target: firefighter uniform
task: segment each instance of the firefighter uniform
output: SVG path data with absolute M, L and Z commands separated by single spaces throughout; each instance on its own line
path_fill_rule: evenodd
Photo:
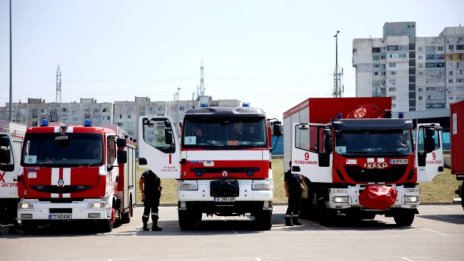
M 142 218 L 143 224 L 143 230 L 147 232 L 148 228 L 147 223 L 149 219 L 150 210 L 153 224 L 152 229 L 154 231 L 158 231 L 162 230 L 157 223 L 159 218 L 158 214 L 158 210 L 160 199 L 162 187 L 160 178 L 153 172 L 150 169 L 142 173 L 139 183 L 139 188 L 143 194 L 144 204 L 144 210 Z
M 298 219 L 301 201 L 302 194 L 303 190 L 302 179 L 300 175 L 291 173 L 291 168 L 285 172 L 285 179 L 284 177 L 285 184 L 285 188 L 288 199 L 288 207 L 286 213 L 285 220 L 286 226 L 301 225 Z

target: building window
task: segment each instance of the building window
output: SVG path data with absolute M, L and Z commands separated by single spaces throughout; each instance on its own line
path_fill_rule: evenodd
M 122 114 L 120 114 L 119 117 L 119 119 L 122 119 Z
M 396 92 L 396 88 L 394 87 L 390 87 L 389 90 L 389 92 Z
M 127 116 L 127 119 L 131 119 L 131 115 L 129 113 Z
M 438 46 L 437 49 L 437 51 L 443 51 L 443 46 Z
M 380 53 L 381 52 L 381 48 L 377 47 L 373 47 L 372 49 L 372 53 Z
M 456 50 L 464 50 L 464 45 L 456 45 Z
M 380 56 L 378 55 L 374 55 L 373 58 L 373 60 L 380 60 Z
M 353 54 L 356 53 L 357 53 L 357 48 L 353 48 Z
M 122 127 L 123 127 L 123 123 L 122 122 L 118 122 L 117 125 L 117 126 Z
M 454 45 L 449 45 L 448 48 L 451 52 L 452 51 L 454 50 Z
M 391 71 L 390 74 L 392 75 L 396 75 L 396 71 Z
M 396 63 L 389 63 L 389 67 L 396 67 Z

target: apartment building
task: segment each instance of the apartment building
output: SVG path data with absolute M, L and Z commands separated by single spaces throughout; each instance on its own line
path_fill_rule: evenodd
M 356 95 L 361 97 L 382 96 L 392 97 L 393 111 L 418 111 L 430 109 L 448 109 L 450 104 L 464 99 L 464 27 L 446 27 L 438 36 L 428 37 L 416 37 L 416 22 L 384 23 L 382 38 L 362 38 L 353 40 L 353 65 L 356 69 Z
M 147 97 L 135 97 L 135 101 L 115 101 L 114 104 L 106 102 L 99 104 L 95 98 L 81 98 L 79 103 L 77 102 L 56 104 L 55 102 L 49 103 L 42 99 L 29 98 L 27 103 L 12 103 L 12 121 L 24 123 L 28 126 L 36 126 L 40 124 L 40 120 L 45 118 L 52 122 L 62 122 L 71 125 L 79 125 L 83 123 L 84 119 L 91 119 L 94 126 L 102 126 L 115 124 L 124 129 L 131 138 L 138 139 L 138 122 L 139 116 L 169 116 L 173 120 L 174 124 L 178 131 L 181 122 L 187 110 L 199 107 L 200 101 L 205 102 L 212 106 L 236 107 L 241 105 L 240 100 L 214 100 L 209 96 L 205 96 L 197 100 L 152 101 Z M 5 107 L 0 107 L 0 120 L 6 120 L 8 117 L 9 104 L 7 103 Z

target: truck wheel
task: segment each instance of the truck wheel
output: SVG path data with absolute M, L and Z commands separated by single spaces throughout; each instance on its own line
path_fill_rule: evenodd
M 413 222 L 415 215 L 416 214 L 412 211 L 408 210 L 399 210 L 401 211 L 396 211 L 398 212 L 394 214 L 394 218 L 395 222 L 398 226 L 411 226 L 411 225 Z
M 100 232 L 105 233 L 111 232 L 113 228 L 113 222 L 110 221 L 112 220 L 99 220 L 97 223 L 98 229 Z
M 122 214 L 122 223 L 130 223 L 131 218 L 133 211 L 132 200 L 130 200 L 129 208 L 128 211 Z
M 29 234 L 34 233 L 37 229 L 37 222 L 28 220 L 29 221 L 23 221 L 21 222 L 23 230 L 25 234 Z
M 198 211 L 184 210 L 178 210 L 178 214 L 179 226 L 181 230 L 191 230 L 195 229 L 198 225 L 199 222 L 201 221 L 202 213 Z
M 462 204 L 463 210 L 464 208 L 464 179 L 463 182 L 460 188 L 461 206 Z
M 255 216 L 255 221 L 258 228 L 258 229 L 263 230 L 270 230 L 272 226 L 272 211 L 270 210 L 261 210 L 257 212 Z

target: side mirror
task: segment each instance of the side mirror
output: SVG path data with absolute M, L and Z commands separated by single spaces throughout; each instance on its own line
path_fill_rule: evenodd
M 126 146 L 127 142 L 126 139 L 120 138 L 118 138 L 117 141 L 117 146 L 118 148 L 122 148 Z
M 123 164 L 127 163 L 127 152 L 123 150 L 118 150 L 117 153 L 117 160 L 119 164 Z
M 146 158 L 139 158 L 139 165 L 147 165 L 147 161 Z
M 0 165 L 0 170 L 2 171 L 9 172 L 14 171 L 14 165 L 12 164 L 9 164 L 5 165 Z
M 10 149 L 7 149 L 3 148 L 1 149 L 0 150 L 0 164 L 6 164 L 10 163 L 11 159 L 11 153 Z
M 324 142 L 325 152 L 329 154 L 332 153 L 332 134 L 330 129 L 324 129 L 325 138 Z
M 273 135 L 276 136 L 282 136 L 282 126 L 280 121 L 275 121 L 277 122 L 273 122 Z
M 8 136 L 4 135 L 3 135 L 1 136 L 0 137 L 0 146 L 7 147 L 11 146 L 10 145 L 10 142 Z
M 435 140 L 433 137 L 435 134 L 435 129 L 431 128 L 427 128 L 425 132 L 424 148 L 426 153 L 429 153 L 436 149 L 436 145 Z
M 171 129 L 165 129 L 165 143 L 168 144 L 172 144 L 173 142 L 173 133 Z

